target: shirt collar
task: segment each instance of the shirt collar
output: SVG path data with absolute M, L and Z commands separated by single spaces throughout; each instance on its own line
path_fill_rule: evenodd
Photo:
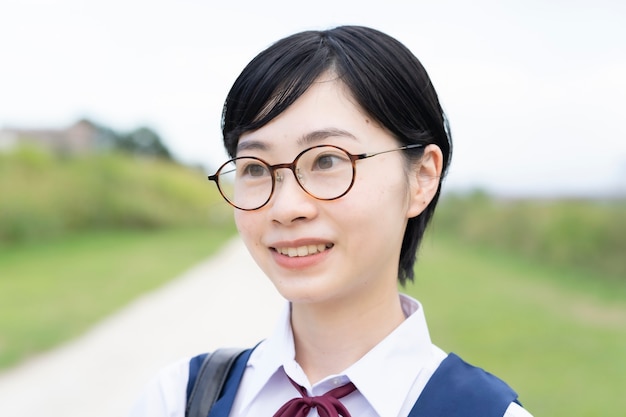
M 242 409 L 247 408 L 271 378 L 284 364 L 288 363 L 295 362 L 295 349 L 290 321 L 290 303 L 286 302 L 275 328 L 270 337 L 262 342 L 252 353 L 247 364 L 247 368 L 254 368 L 254 377 L 250 382 L 249 390 L 243 394 L 242 403 Z
M 432 360 L 432 346 L 422 306 L 418 301 L 401 293 L 401 302 L 403 310 L 407 319 L 382 341 L 371 350 L 360 360 L 347 369 L 345 373 L 376 411 L 378 415 L 399 415 L 400 410 L 416 378 L 425 365 Z
M 402 308 L 407 319 L 382 341 L 357 362 L 343 372 L 376 411 L 378 415 L 398 415 L 410 389 L 421 369 L 431 360 L 432 346 L 422 306 L 418 301 L 404 294 L 400 294 Z M 256 348 L 246 366 L 254 368 L 254 378 L 250 383 L 249 388 L 242 399 L 242 407 L 247 407 L 255 398 L 274 374 L 283 367 L 292 372 L 296 369 L 302 371 L 295 362 L 295 350 L 290 322 L 290 305 L 287 303 L 271 336 Z

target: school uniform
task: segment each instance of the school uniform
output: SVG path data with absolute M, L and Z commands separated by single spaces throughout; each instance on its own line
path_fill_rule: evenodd
M 288 303 L 273 334 L 261 343 L 252 351 L 246 364 L 229 415 L 240 417 L 270 417 L 287 401 L 299 395 L 289 378 L 306 389 L 309 396 L 317 396 L 351 381 L 358 389 L 341 400 L 353 417 L 404 417 L 408 416 L 421 393 L 438 367 L 448 355 L 431 342 L 422 306 L 419 302 L 405 295 L 399 295 L 406 320 L 362 358 L 339 375 L 330 375 L 312 386 L 296 361 L 292 330 L 290 324 L 290 311 Z M 185 417 L 190 358 L 167 367 L 148 385 L 128 417 Z M 512 401 L 504 413 L 503 417 L 532 417 L 518 404 Z M 313 409 L 308 417 L 318 417 L 317 411 Z

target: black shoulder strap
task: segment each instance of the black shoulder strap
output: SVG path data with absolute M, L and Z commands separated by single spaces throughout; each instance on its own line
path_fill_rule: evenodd
M 187 398 L 186 417 L 206 417 L 221 392 L 229 372 L 236 359 L 244 350 L 239 348 L 222 348 L 206 355 L 195 378 L 190 375 L 190 382 L 194 384 Z

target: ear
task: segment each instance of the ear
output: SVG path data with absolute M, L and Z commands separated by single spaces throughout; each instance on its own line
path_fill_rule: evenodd
M 407 212 L 407 218 L 417 217 L 422 212 L 432 200 L 436 193 L 439 186 L 443 163 L 443 156 L 440 148 L 436 145 L 431 144 L 426 147 L 423 155 L 418 162 L 416 162 L 413 168 L 410 186 L 409 206 Z

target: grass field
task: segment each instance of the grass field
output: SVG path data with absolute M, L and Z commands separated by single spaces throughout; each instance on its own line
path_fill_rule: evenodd
M 504 253 L 474 248 L 447 240 L 429 238 L 425 241 L 417 271 L 416 282 L 405 290 L 424 303 L 433 341 L 447 351 L 454 351 L 469 361 L 483 367 L 504 379 L 518 391 L 524 404 L 537 416 L 616 416 L 623 416 L 626 409 L 626 288 L 624 283 L 576 271 L 543 267 Z
M 27 244 L 2 248 L 0 258 L 0 369 L 10 366 L 32 355 L 78 335 L 96 322 L 124 305 L 139 295 L 164 283 L 214 252 L 233 232 L 232 225 L 221 228 L 202 228 L 178 230 L 93 232 L 76 235 L 54 242 Z
M 472 247 L 452 240 L 426 236 L 418 265 L 416 282 L 405 290 L 424 303 L 433 341 L 447 351 L 452 351 L 503 378 L 519 392 L 523 403 L 535 416 L 570 417 L 586 416 L 621 417 L 626 409 L 626 289 L 625 283 L 579 271 L 539 265 L 510 254 Z M 114 232 L 78 235 L 55 244 L 32 244 L 6 248 L 0 251 L 0 367 L 7 366 L 79 334 L 92 324 L 147 290 L 158 286 L 208 255 L 231 233 L 231 229 L 207 231 L 200 228 L 195 230 Z

